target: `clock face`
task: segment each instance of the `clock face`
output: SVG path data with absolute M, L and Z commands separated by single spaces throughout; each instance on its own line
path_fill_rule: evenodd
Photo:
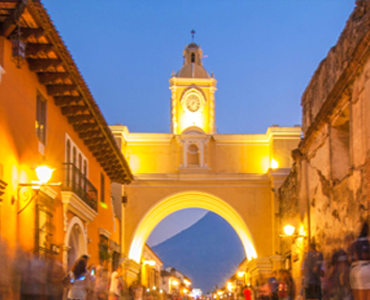
M 186 99 L 186 108 L 191 112 L 196 112 L 200 107 L 201 102 L 199 97 L 193 94 L 191 95 L 189 95 Z

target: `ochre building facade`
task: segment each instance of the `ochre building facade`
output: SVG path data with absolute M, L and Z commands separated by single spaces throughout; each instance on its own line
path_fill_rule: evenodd
M 121 223 L 114 209 L 110 185 L 112 181 L 122 185 L 129 183 L 132 177 L 130 170 L 115 141 L 111 132 L 67 49 L 52 23 L 45 9 L 39 1 L 13 1 L 0 3 L 3 14 L 0 19 L 0 166 L 0 243 L 7 242 L 9 258 L 14 258 L 18 249 L 34 254 L 37 259 L 54 259 L 62 263 L 67 271 L 79 256 L 85 254 L 90 255 L 90 263 L 97 265 L 103 264 L 111 271 L 113 262 L 109 260 L 114 257 L 116 265 L 121 262 Z M 35 172 L 35 167 L 46 164 L 55 170 L 49 182 L 40 184 Z M 17 37 L 19 33 L 21 37 L 26 49 L 24 53 Z M 2 251 L 1 264 L 6 264 L 6 255 Z M 6 299 L 13 299 L 9 292 Z M 1 250 L 7 249 L 1 244 Z

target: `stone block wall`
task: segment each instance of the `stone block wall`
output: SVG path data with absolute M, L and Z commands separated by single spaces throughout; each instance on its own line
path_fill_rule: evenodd
M 370 1 L 356 1 L 357 6 L 349 18 L 336 46 L 330 50 L 327 57 L 322 61 L 310 82 L 302 98 L 304 137 L 297 150 L 293 151 L 294 164 L 291 173 L 279 190 L 279 200 L 281 227 L 290 224 L 296 227 L 298 233 L 303 233 L 307 238 L 281 238 L 281 254 L 290 258 L 291 265 L 286 266 L 290 267 L 299 292 L 301 285 L 301 264 L 309 241 L 316 241 L 319 250 L 323 252 L 327 268 L 330 269 L 330 258 L 334 251 L 340 248 L 345 248 L 344 237 L 350 234 L 358 235 L 362 223 L 370 217 L 370 51 Z

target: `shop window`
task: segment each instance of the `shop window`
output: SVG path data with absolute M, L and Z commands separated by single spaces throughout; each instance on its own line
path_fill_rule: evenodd
M 331 129 L 330 138 L 331 136 L 330 144 L 331 142 L 331 155 L 332 159 L 331 163 L 333 180 L 341 180 L 348 174 L 351 163 L 350 158 L 350 128 L 349 111 L 348 107 L 342 111 L 340 115 L 336 118 L 332 124 Z
M 100 235 L 99 238 L 99 256 L 100 262 L 103 266 L 104 264 L 104 263 L 110 259 L 109 246 L 109 241 L 107 237 L 103 235 Z
M 190 144 L 187 150 L 187 162 L 189 166 L 199 166 L 199 151 L 198 147 L 194 144 Z
M 40 93 L 37 93 L 36 114 L 36 119 L 35 124 L 36 134 L 40 142 L 45 145 L 46 137 L 46 100 L 42 97 Z

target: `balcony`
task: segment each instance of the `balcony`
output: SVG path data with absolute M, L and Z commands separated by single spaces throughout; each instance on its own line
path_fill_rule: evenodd
M 97 208 L 98 196 L 97 190 L 81 171 L 72 163 L 64 163 L 65 170 L 65 174 L 64 181 L 62 187 L 62 191 L 67 192 L 72 192 L 78 196 L 84 203 L 88 205 L 88 207 L 97 212 Z

